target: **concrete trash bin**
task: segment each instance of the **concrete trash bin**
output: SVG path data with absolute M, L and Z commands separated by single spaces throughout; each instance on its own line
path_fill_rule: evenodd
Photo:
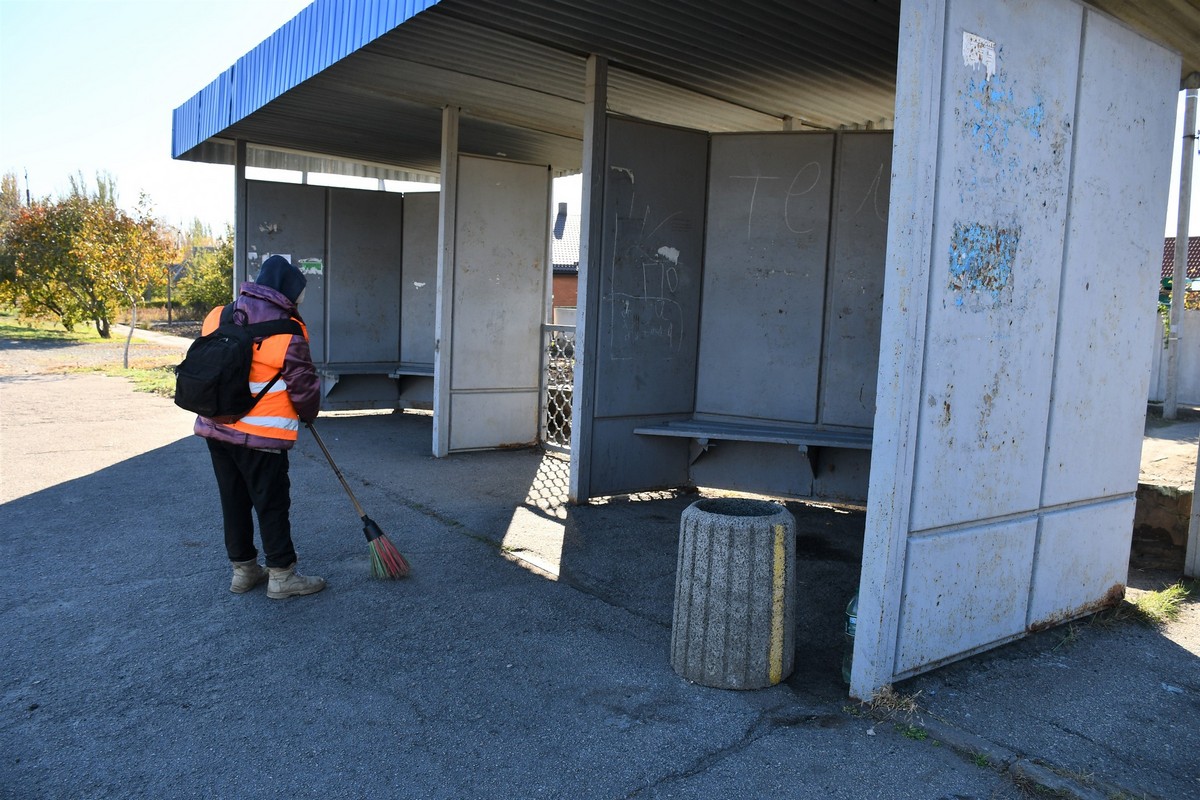
M 731 689 L 757 689 L 775 685 L 791 674 L 794 666 L 795 606 L 795 518 L 783 505 L 770 501 L 730 498 L 699 499 L 682 513 L 671 641 L 671 665 L 683 678 L 709 687 Z

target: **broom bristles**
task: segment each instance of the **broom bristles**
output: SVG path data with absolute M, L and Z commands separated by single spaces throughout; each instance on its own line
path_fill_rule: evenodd
M 372 577 L 383 579 L 396 579 L 406 577 L 409 572 L 409 563 L 384 534 L 369 541 Z

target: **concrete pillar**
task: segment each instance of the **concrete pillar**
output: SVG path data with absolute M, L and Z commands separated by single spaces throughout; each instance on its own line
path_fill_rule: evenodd
M 603 199 L 607 137 L 606 115 L 608 91 L 608 63 L 607 58 L 593 54 L 588 57 L 585 76 L 580 246 L 577 286 L 577 304 L 574 383 L 572 394 L 573 408 L 570 449 L 569 496 L 572 503 L 584 503 L 591 495 L 592 428 L 594 412 L 600 302 L 594 298 L 600 297 L 604 216 Z
M 756 689 L 775 685 L 788 676 L 794 667 L 795 605 L 795 519 L 786 508 L 776 502 L 724 498 L 699 500 L 683 511 L 678 554 L 670 664 L 685 679 L 710 687 L 730 689 Z
M 1197 91 L 1200 86 L 1200 73 L 1193 72 L 1181 84 L 1185 94 L 1180 183 L 1170 319 L 1171 333 L 1168 343 L 1168 370 L 1166 394 L 1163 407 L 1163 417 L 1170 420 L 1177 419 L 1177 405 L 1180 364 L 1179 354 L 1182 344 L 1182 320 L 1185 307 L 1185 293 L 1188 280 L 1186 271 L 1188 248 L 1191 188 L 1194 157 L 1196 147 Z
M 248 263 L 248 253 L 249 235 L 247 215 L 248 200 L 247 195 L 248 191 L 246 173 L 248 150 L 247 141 L 237 140 L 235 144 L 234 181 L 234 267 L 231 279 L 231 299 L 237 300 L 241 283 L 249 279 L 249 271 L 252 266 L 257 270 L 258 263 L 252 265 Z
M 435 318 L 433 429 L 432 439 L 433 455 L 439 458 L 448 456 L 450 437 L 449 423 L 450 409 L 454 278 L 456 261 L 455 240 L 458 196 L 459 138 L 460 108 L 445 106 L 442 113 L 441 186 L 439 201 L 438 255 Z

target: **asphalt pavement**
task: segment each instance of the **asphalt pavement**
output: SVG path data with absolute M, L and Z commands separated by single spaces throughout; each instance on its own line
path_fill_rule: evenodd
M 29 345 L 0 344 L 0 798 L 851 798 L 1200 797 L 1200 636 L 1196 604 L 1174 625 L 1161 629 L 1101 615 L 1046 631 L 899 684 L 892 701 L 867 707 L 849 699 L 840 679 L 842 609 L 857 585 L 864 517 L 860 510 L 789 503 L 798 520 L 797 670 L 778 687 L 744 693 L 708 688 L 683 681 L 668 664 L 679 516 L 695 495 L 664 493 L 571 507 L 565 500 L 567 469 L 561 458 L 527 450 L 431 457 L 431 417 L 418 413 L 322 414 L 317 426 L 362 505 L 413 564 L 410 578 L 394 582 L 371 579 L 358 516 L 312 439 L 304 434 L 291 456 L 294 530 L 301 570 L 327 578 L 330 588 L 317 595 L 272 602 L 263 591 L 231 595 L 214 482 L 203 442 L 191 435 L 192 417 L 166 399 L 136 392 L 126 380 L 92 373 L 60 373 Z M 1130 586 L 1153 587 L 1178 576 L 1143 573 L 1132 565 Z M 139 341 L 141 354 L 166 353 L 180 342 Z M 56 355 L 71 363 L 75 348 L 63 347 Z

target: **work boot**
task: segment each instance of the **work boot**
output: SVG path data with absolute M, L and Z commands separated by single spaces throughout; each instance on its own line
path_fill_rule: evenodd
M 259 565 L 255 559 L 239 562 L 231 562 L 233 567 L 233 574 L 230 591 L 236 593 L 244 593 L 249 591 L 267 580 L 269 575 L 268 571 Z
M 294 596 L 305 595 L 318 592 L 325 588 L 326 584 L 325 580 L 319 577 L 307 577 L 296 572 L 296 565 L 294 561 L 293 564 L 285 568 L 268 568 L 270 577 L 268 585 L 267 596 L 272 599 L 284 599 Z

